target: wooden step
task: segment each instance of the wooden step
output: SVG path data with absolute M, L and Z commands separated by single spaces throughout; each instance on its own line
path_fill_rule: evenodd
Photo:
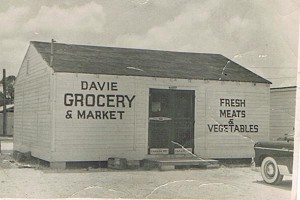
M 181 166 L 196 166 L 206 168 L 218 168 L 219 166 L 218 161 L 216 160 L 211 159 L 207 159 L 187 158 L 147 158 L 149 159 L 144 159 L 144 162 L 148 162 L 148 163 L 152 164 L 157 167 L 161 170 L 172 170 L 176 168 L 174 167 Z

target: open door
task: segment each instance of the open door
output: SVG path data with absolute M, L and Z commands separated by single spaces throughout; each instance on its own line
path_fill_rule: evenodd
M 188 90 L 178 90 L 156 89 L 150 89 L 149 106 L 149 135 L 148 154 L 185 154 L 186 152 L 185 148 L 192 152 L 194 151 L 194 91 Z

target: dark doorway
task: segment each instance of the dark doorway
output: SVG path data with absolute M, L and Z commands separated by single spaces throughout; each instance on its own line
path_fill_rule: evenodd
M 149 106 L 149 135 L 148 139 L 149 143 L 148 154 L 181 154 L 186 152 L 180 145 L 189 150 L 193 152 L 194 150 L 194 102 L 195 92 L 191 90 L 179 90 L 157 89 L 150 89 Z

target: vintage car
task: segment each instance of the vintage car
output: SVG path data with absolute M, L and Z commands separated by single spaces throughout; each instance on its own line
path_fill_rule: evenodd
M 293 158 L 294 140 L 293 136 L 286 136 L 282 138 L 280 138 L 276 141 L 266 142 L 258 142 L 254 145 L 255 155 L 254 161 L 256 167 L 261 167 L 261 174 L 264 181 L 269 184 L 279 184 L 282 180 L 284 175 L 292 175 L 293 162 Z

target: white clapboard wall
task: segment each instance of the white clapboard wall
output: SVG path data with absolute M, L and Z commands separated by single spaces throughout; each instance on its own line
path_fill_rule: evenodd
M 272 88 L 270 94 L 270 109 L 271 107 L 270 114 L 270 140 L 275 140 L 280 137 L 282 137 L 286 134 L 293 134 L 294 132 L 295 115 L 296 93 L 296 87 L 288 87 L 284 88 Z
M 269 85 L 263 84 L 224 82 L 191 80 L 160 78 L 101 75 L 73 74 L 59 73 L 56 77 L 55 137 L 55 153 L 53 154 L 56 159 L 63 160 L 69 158 L 81 160 L 93 160 L 97 159 L 104 160 L 112 156 L 125 157 L 129 159 L 143 159 L 147 153 L 148 139 L 148 124 L 149 88 L 154 88 L 167 89 L 170 87 L 175 87 L 179 90 L 195 90 L 196 97 L 195 106 L 195 153 L 203 157 L 226 158 L 241 158 L 253 156 L 253 146 L 255 141 L 260 140 L 267 140 L 269 136 Z M 121 95 L 136 96 L 130 109 L 126 104 L 125 108 L 88 106 L 65 106 L 64 103 L 64 97 L 65 93 L 91 95 Z M 85 110 L 87 115 L 88 110 L 92 112 L 105 110 L 108 111 L 124 111 L 122 119 L 95 119 L 95 114 L 86 119 L 81 116 L 78 117 L 78 109 L 81 113 Z M 81 81 L 90 83 L 94 82 L 117 83 L 117 91 L 84 90 L 81 89 Z M 234 124 L 249 126 L 247 130 L 220 132 L 210 131 L 207 125 L 222 124 L 228 124 L 228 121 L 233 118 Z M 220 98 L 231 99 L 243 99 L 246 103 L 245 107 L 224 107 L 220 106 Z M 245 117 L 232 116 L 220 117 L 220 110 L 244 110 Z M 66 116 L 68 109 L 72 114 L 72 119 L 67 119 Z
M 15 85 L 15 97 L 14 120 L 14 150 L 24 152 L 31 151 L 34 156 L 46 160 L 50 160 L 51 158 L 50 150 L 51 144 L 51 118 L 52 114 L 51 101 L 51 79 L 52 69 L 47 66 L 45 62 L 35 49 L 31 45 L 27 52 L 24 60 L 19 71 Z

